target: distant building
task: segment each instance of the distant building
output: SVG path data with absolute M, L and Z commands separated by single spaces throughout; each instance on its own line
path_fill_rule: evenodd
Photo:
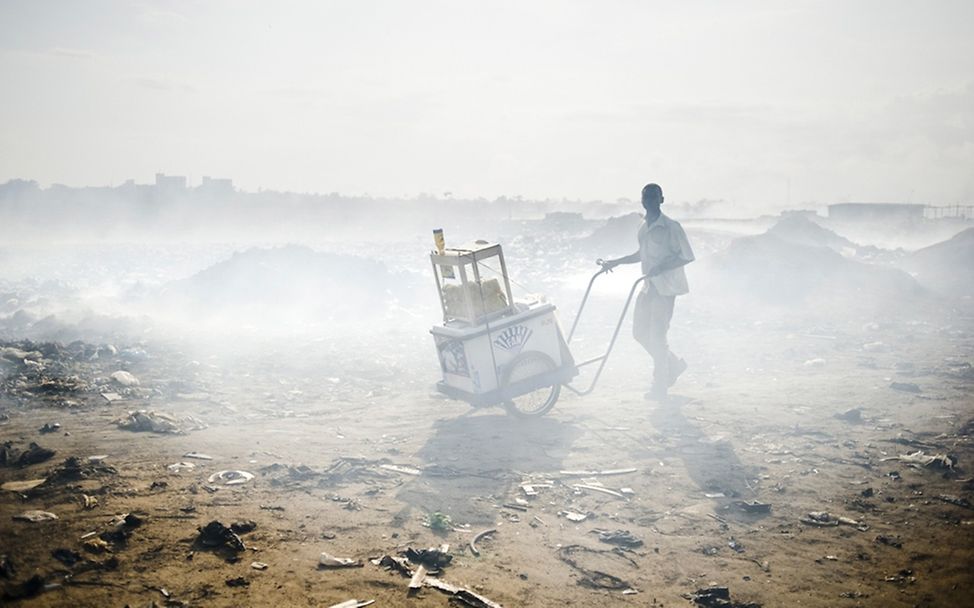
M 169 190 L 185 190 L 187 186 L 187 176 L 168 176 L 158 172 L 155 176 L 155 184 L 157 188 Z
M 226 178 L 212 178 L 209 176 L 203 176 L 201 185 L 199 186 L 200 191 L 210 194 L 224 195 L 233 193 L 234 192 L 232 179 Z
M 830 220 L 846 222 L 910 223 L 923 221 L 924 216 L 925 204 L 877 203 L 841 203 L 828 205 L 828 216 Z

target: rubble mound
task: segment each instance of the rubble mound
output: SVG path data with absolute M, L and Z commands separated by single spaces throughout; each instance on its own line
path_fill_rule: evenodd
M 838 251 L 845 249 L 857 249 L 858 245 L 833 231 L 824 227 L 802 215 L 785 215 L 766 232 L 782 240 L 801 245 L 817 247 L 826 247 Z
M 902 265 L 905 269 L 913 273 L 920 284 L 938 293 L 961 297 L 974 297 L 974 228 L 969 228 L 947 240 L 919 250 L 904 259 Z
M 900 270 L 867 264 L 846 258 L 828 247 L 805 245 L 781 239 L 769 231 L 765 234 L 735 239 L 716 263 L 717 277 L 722 289 L 749 296 L 768 303 L 780 305 L 796 305 L 806 303 L 810 305 L 836 304 L 867 305 L 887 301 L 904 302 L 922 296 L 923 290 L 912 277 Z
M 603 253 L 607 256 L 629 254 L 637 248 L 637 236 L 640 226 L 644 220 L 644 215 L 636 212 L 621 216 L 608 218 L 603 225 L 598 228 L 582 241 L 584 246 L 592 250 L 596 250 Z
M 391 303 L 409 296 L 413 277 L 391 273 L 383 263 L 365 258 L 318 252 L 303 246 L 290 245 L 276 248 L 251 248 L 203 270 L 189 278 L 168 284 L 163 293 L 165 306 L 175 306 L 196 318 L 209 319 L 229 317 L 247 322 L 270 322 L 283 320 L 318 319 L 349 320 L 374 317 L 387 310 Z

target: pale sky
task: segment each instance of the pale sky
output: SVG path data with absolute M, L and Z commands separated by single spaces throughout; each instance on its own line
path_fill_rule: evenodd
M 803 204 L 851 201 L 974 203 L 974 1 L 794 1 L 742 2 L 371 0 L 287 2 L 241 1 L 0 1 L 0 182 L 17 177 L 78 186 L 152 181 L 154 173 L 230 177 L 242 188 L 393 196 L 451 192 L 456 196 L 598 199 L 635 198 L 647 180 L 661 183 L 670 202 L 725 198 L 739 205 L 779 208 Z

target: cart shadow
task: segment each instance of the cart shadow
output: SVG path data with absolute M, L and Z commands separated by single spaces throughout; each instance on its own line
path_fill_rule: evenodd
M 575 426 L 546 416 L 536 419 L 520 419 L 504 414 L 478 414 L 438 421 L 434 426 L 434 434 L 416 454 L 427 463 L 422 476 L 407 481 L 397 493 L 397 498 L 407 504 L 395 517 L 396 522 L 404 522 L 414 515 L 414 510 L 424 513 L 439 512 L 449 515 L 454 522 L 478 524 L 495 522 L 497 515 L 495 504 L 507 501 L 512 487 L 521 481 L 521 473 L 557 471 L 582 431 Z
M 692 399 L 673 394 L 669 399 L 651 411 L 650 420 L 655 429 L 665 438 L 665 447 L 659 455 L 676 456 L 682 460 L 689 479 L 705 494 L 724 494 L 716 498 L 721 516 L 750 521 L 763 517 L 763 514 L 748 514 L 732 506 L 741 501 L 755 500 L 755 496 L 747 480 L 753 479 L 755 471 L 741 462 L 734 449 L 732 441 L 726 437 L 710 437 L 685 415 L 684 410 L 693 408 Z

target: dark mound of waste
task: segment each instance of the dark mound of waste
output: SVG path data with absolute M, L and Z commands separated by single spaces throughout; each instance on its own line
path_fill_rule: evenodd
M 309 318 L 342 320 L 377 316 L 407 298 L 415 291 L 413 277 L 390 272 L 383 263 L 365 258 L 318 252 L 307 247 L 290 245 L 276 248 L 255 248 L 236 253 L 229 259 L 214 265 L 187 279 L 170 283 L 164 292 L 164 303 L 180 307 L 185 312 L 201 318 L 221 318 L 227 315 L 249 322 L 268 322 L 298 318 Z
M 968 228 L 946 241 L 918 250 L 903 260 L 902 266 L 915 275 L 919 283 L 939 293 L 961 297 L 974 295 L 974 232 L 974 228 Z
M 583 245 L 592 250 L 601 252 L 607 257 L 632 253 L 637 247 L 637 236 L 640 226 L 644 220 L 643 214 L 637 213 L 631 213 L 626 215 L 608 218 L 603 225 L 598 228 L 583 240 Z
M 795 244 L 817 247 L 826 247 L 839 251 L 846 249 L 858 250 L 858 245 L 833 231 L 820 225 L 807 217 L 802 215 L 785 215 L 773 226 L 766 233 Z
M 924 291 L 911 276 L 899 270 L 873 265 L 846 258 L 828 247 L 804 245 L 784 240 L 770 233 L 734 240 L 716 263 L 717 277 L 722 289 L 773 304 L 786 305 L 804 304 L 823 305 L 827 303 L 869 305 L 884 301 L 903 301 L 918 298 Z

